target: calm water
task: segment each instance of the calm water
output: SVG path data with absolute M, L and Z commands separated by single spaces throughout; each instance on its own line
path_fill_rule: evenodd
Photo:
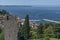
M 39 19 L 37 20 L 48 19 L 53 20 L 60 21 L 60 7 L 26 7 L 14 6 L 0 6 L 0 9 L 5 9 L 6 10 L 11 14 L 19 16 L 20 18 L 24 18 L 26 14 L 29 14 L 31 20 L 32 19 Z

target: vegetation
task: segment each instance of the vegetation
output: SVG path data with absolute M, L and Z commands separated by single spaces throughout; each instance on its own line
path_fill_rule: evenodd
M 29 15 L 26 15 L 23 27 L 23 31 L 24 33 L 23 34 L 25 38 L 29 39 L 30 35 L 30 31 L 29 20 Z
M 4 40 L 4 34 L 3 29 L 0 28 L 0 40 Z M 6 14 L 10 14 L 5 10 L 0 10 L 0 17 L 5 15 Z
M 39 25 L 37 30 L 39 34 L 39 35 L 43 34 L 42 37 L 44 35 L 43 39 L 44 38 L 48 38 L 46 39 L 51 38 L 53 38 L 60 39 L 60 24 L 56 23 L 43 23 Z M 39 33 L 39 31 L 40 31 L 40 32 Z
M 58 23 L 40 23 L 40 25 L 36 27 L 38 28 L 36 29 L 30 28 L 29 23 L 29 17 L 30 16 L 26 15 L 23 27 L 20 28 L 20 33 L 19 33 L 21 38 L 22 35 L 24 38 L 30 39 L 28 38 L 33 39 L 40 39 L 51 40 L 55 40 L 60 39 L 60 24 Z M 30 35 L 31 35 L 31 36 L 30 37 Z
M 10 14 L 6 11 L 6 10 L 0 10 L 0 15 Z
M 3 31 L 0 27 L 0 40 L 4 40 L 4 36 Z
M 29 39 L 30 37 L 30 31 L 29 20 L 29 15 L 26 15 L 25 19 L 24 24 L 19 30 L 19 34 L 20 34 L 19 38 L 21 39 L 21 37 L 25 39 Z
M 56 40 L 60 39 L 60 24 L 58 23 L 40 23 L 40 24 L 37 29 L 30 28 L 32 29 L 29 31 L 32 31 L 31 39 L 39 39 L 52 40 Z
M 38 25 L 37 28 L 38 29 L 34 29 L 29 26 L 29 15 L 26 15 L 25 19 L 24 24 L 19 30 L 18 35 L 18 40 L 20 40 L 25 39 L 23 40 L 31 38 L 32 39 L 40 39 L 51 40 L 55 40 L 60 39 L 60 23 L 40 23 L 39 27 Z M 2 29 L 0 27 L 0 40 L 4 40 L 4 37 Z M 0 15 L 4 15 L 9 13 L 4 10 L 1 10 L 0 13 Z

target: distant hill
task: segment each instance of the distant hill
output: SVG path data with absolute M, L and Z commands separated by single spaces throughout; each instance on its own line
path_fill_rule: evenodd
M 7 7 L 31 7 L 33 6 L 23 5 L 0 5 L 0 7 L 6 6 Z

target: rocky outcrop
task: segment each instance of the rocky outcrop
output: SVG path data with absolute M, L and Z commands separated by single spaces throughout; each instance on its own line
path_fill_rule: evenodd
M 17 40 L 18 30 L 19 28 L 17 20 L 16 22 L 17 18 L 17 17 L 10 15 L 7 16 L 6 14 L 0 21 L 1 23 L 3 19 L 3 23 L 0 24 L 0 27 L 3 27 L 4 33 L 4 39 L 7 40 Z

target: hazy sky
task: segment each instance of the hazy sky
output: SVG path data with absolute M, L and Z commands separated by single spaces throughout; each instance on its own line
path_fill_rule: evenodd
M 48 5 L 56 6 L 60 6 L 60 0 L 0 0 L 0 5 L 44 5 L 42 6 L 47 5 L 50 6 Z

